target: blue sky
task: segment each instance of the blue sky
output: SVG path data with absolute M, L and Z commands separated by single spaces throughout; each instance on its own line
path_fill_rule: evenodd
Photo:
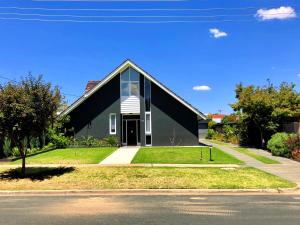
M 273 83 L 278 84 L 283 81 L 294 82 L 300 91 L 300 6 L 298 1 L 234 0 L 220 1 L 216 0 L 148 1 L 113 1 L 105 0 L 82 1 L 10 0 L 0 0 L 0 75 L 15 80 L 31 71 L 34 75 L 43 74 L 44 79 L 60 86 L 63 93 L 81 96 L 88 80 L 97 80 L 102 78 L 127 58 L 131 59 L 175 92 L 205 113 L 214 113 L 221 109 L 223 113 L 231 112 L 229 104 L 235 101 L 234 87 L 237 83 L 263 85 L 269 77 Z M 277 9 L 282 6 L 292 8 L 294 14 L 278 11 L 261 12 L 261 16 L 281 16 L 294 17 L 285 19 L 259 18 L 254 16 L 259 9 Z M 65 10 L 74 8 L 81 9 L 141 9 L 134 11 L 121 11 Z M 122 22 L 67 22 L 62 20 L 99 21 L 124 21 Z M 61 15 L 94 16 L 106 16 L 104 17 L 82 17 L 48 16 L 47 15 Z M 193 86 L 210 86 L 210 90 L 193 90 Z M 127 18 L 123 16 L 151 16 L 148 18 Z M 76 97 L 67 95 L 66 99 L 70 104 Z M 144 9 L 169 9 L 161 11 L 144 11 Z M 176 11 L 175 9 L 200 9 L 196 10 Z M 58 8 L 63 10 L 42 10 L 36 8 L 53 9 Z M 165 21 L 177 21 L 169 24 Z M 6 82 L 1 77 L 0 82 Z

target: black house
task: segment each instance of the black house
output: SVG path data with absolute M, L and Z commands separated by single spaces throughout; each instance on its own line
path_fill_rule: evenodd
M 199 144 L 198 137 L 198 124 L 200 120 L 205 120 L 206 118 L 202 113 L 175 94 L 146 72 L 131 61 L 127 60 L 118 67 L 101 81 L 93 81 L 88 83 L 85 94 L 76 101 L 60 114 L 70 116 L 69 126 L 73 128 L 75 137 L 88 136 L 92 136 L 98 138 L 103 138 L 109 135 L 116 135 L 119 139 L 122 145 L 162 146 L 179 145 L 191 146 Z

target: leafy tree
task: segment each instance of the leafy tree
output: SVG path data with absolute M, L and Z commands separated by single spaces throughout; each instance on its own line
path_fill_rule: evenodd
M 56 113 L 61 101 L 61 97 L 60 90 L 56 87 L 54 87 L 49 83 L 44 82 L 41 75 L 35 78 L 30 74 L 26 78 L 22 78 L 20 82 L 10 82 L 0 87 L 0 129 L 1 135 L 8 137 L 12 141 L 12 145 L 17 146 L 20 152 L 20 155 L 22 159 L 22 174 L 25 175 L 25 161 L 27 150 L 27 146 L 32 138 L 40 137 L 54 121 L 56 117 Z
M 276 87 L 268 81 L 268 85 L 262 86 L 263 87 L 251 85 L 245 87 L 241 84 L 238 84 L 235 91 L 236 93 L 237 102 L 231 105 L 233 109 L 239 113 L 240 122 L 247 126 L 254 126 L 256 130 L 258 130 L 260 138 L 260 143 L 261 147 L 265 147 L 266 140 L 279 129 L 282 123 L 291 120 L 291 119 L 300 115 L 300 95 L 295 89 L 295 85 L 283 82 L 279 87 Z

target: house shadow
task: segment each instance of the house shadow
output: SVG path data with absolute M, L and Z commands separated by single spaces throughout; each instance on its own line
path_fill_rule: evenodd
M 29 179 L 33 181 L 41 181 L 55 177 L 58 177 L 67 173 L 71 173 L 76 169 L 73 167 L 28 167 L 27 169 L 26 167 L 26 171 L 25 175 L 22 175 L 21 170 L 21 168 L 18 168 L 10 169 L 0 173 L 0 183 L 1 181 L 2 180 L 12 180 L 25 179 Z

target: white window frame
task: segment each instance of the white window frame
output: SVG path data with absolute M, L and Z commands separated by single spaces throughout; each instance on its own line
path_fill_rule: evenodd
M 152 123 L 151 112 L 145 112 L 145 134 L 147 135 L 151 135 L 152 133 Z M 147 116 L 148 114 L 150 119 L 149 123 L 150 127 L 149 126 L 150 130 L 151 131 L 147 131 L 147 124 L 146 126 L 147 122 Z
M 116 113 L 110 113 L 109 116 L 109 132 L 111 135 L 116 134 L 117 130 L 116 119 Z M 115 131 L 112 131 L 112 116 L 114 116 Z
M 120 80 L 120 91 L 121 97 L 127 97 L 134 96 L 139 97 L 140 95 L 140 81 L 139 77 L 138 80 L 131 80 L 131 70 L 135 70 L 131 67 L 127 68 L 129 69 L 129 80 L 127 81 L 122 81 L 121 77 Z M 137 83 L 138 85 L 138 91 L 137 95 L 132 95 L 131 91 L 131 87 L 132 83 Z M 128 95 L 124 96 L 122 94 L 122 84 L 127 84 L 128 86 Z M 119 74 L 121 75 L 119 76 L 122 76 L 122 74 L 125 70 Z M 138 73 L 137 70 L 136 72 Z

